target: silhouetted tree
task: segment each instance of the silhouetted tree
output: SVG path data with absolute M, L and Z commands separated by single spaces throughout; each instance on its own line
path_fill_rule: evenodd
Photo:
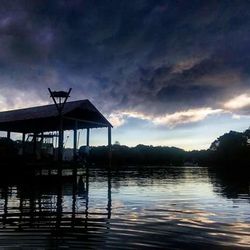
M 210 157 L 216 163 L 217 163 L 230 166 L 243 166 L 249 164 L 250 160 L 250 147 L 248 142 L 249 140 L 249 130 L 246 131 L 242 133 L 233 131 L 231 131 L 221 136 L 211 144 L 210 149 L 212 153 Z

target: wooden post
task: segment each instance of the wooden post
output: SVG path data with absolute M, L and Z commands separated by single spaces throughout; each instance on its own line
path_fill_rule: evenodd
M 44 142 L 44 134 L 45 133 L 41 132 L 41 141 L 40 139 L 42 145 Z
M 111 127 L 108 127 L 108 146 L 110 150 L 111 148 L 112 143 L 111 134 Z
M 86 146 L 89 147 L 89 142 L 90 134 L 90 130 L 91 129 L 87 128 L 86 139 Z
M 58 160 L 58 151 L 56 154 L 56 147 L 60 148 L 59 147 L 58 140 L 58 135 L 56 130 L 55 133 L 55 143 L 54 148 L 55 146 L 54 151 L 55 160 Z
M 75 121 L 75 125 L 73 139 L 73 155 L 75 162 L 77 158 L 77 135 L 78 123 L 79 122 Z
M 4 192 L 3 191 L 4 201 L 3 213 L 2 217 L 3 219 L 3 223 L 5 226 L 8 214 L 8 186 L 6 186 L 6 188 L 5 186 L 3 190 Z
M 111 173 L 109 168 L 108 173 L 108 202 L 107 206 L 108 216 L 107 215 L 108 220 L 107 225 L 109 229 L 110 220 L 109 222 L 110 218 L 111 220 L 112 204 L 112 198 L 111 193 L 112 195 L 111 191 L 112 187 L 111 180 Z
M 55 226 L 57 230 L 59 229 L 62 221 L 62 214 L 63 210 L 62 203 L 63 199 L 62 201 L 62 180 L 60 179 L 58 183 L 57 181 L 57 190 L 58 188 L 57 192 L 57 196 L 56 209 L 56 224 Z M 58 171 L 58 173 L 62 174 L 61 173 L 62 169 L 61 167 Z
M 25 133 L 22 133 L 22 155 L 26 154 L 25 153 Z
M 63 124 L 63 114 L 62 112 L 66 102 L 69 97 L 70 93 L 72 89 L 70 88 L 68 92 L 62 91 L 54 91 L 52 92 L 50 88 L 48 88 L 50 95 L 54 102 L 58 111 L 59 123 L 59 137 L 58 156 L 58 161 L 62 163 L 63 159 L 63 141 L 64 137 Z M 55 100 L 58 99 L 58 102 Z
M 20 195 L 20 196 L 19 200 L 20 198 L 19 209 L 20 213 L 19 218 L 19 229 L 21 229 L 22 222 L 23 216 L 23 195 Z
M 61 162 L 63 161 L 63 142 L 64 136 L 63 125 L 63 121 L 62 114 L 60 114 L 59 117 L 60 121 L 58 122 L 60 123 L 59 128 L 59 138 L 58 153 L 58 161 Z
M 86 196 L 85 200 L 86 198 L 85 207 L 85 228 L 86 230 L 88 225 L 88 221 L 89 211 L 88 213 L 89 205 L 89 167 L 90 166 L 86 165 Z
M 77 188 L 77 173 L 78 172 L 74 171 L 73 176 L 73 180 L 72 195 L 72 212 L 71 225 L 73 229 L 75 226 L 76 209 L 76 204 Z M 76 169 L 75 167 L 74 169 Z
M 37 133 L 34 133 L 33 136 L 33 153 L 36 159 L 37 155 L 36 156 L 37 148 Z
M 108 149 L 109 153 L 108 151 L 109 157 L 109 165 L 111 165 L 112 153 L 112 143 L 111 132 L 111 128 L 109 125 L 108 130 Z
M 10 139 L 11 135 L 11 132 L 9 131 L 7 131 L 7 139 Z

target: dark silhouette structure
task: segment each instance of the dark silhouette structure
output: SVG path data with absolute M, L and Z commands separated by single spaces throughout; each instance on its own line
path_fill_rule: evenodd
M 59 121 L 59 132 L 58 151 L 58 160 L 61 161 L 63 160 L 63 121 L 63 111 L 65 104 L 66 103 L 68 99 L 72 89 L 70 88 L 68 92 L 62 91 L 52 91 L 50 90 L 52 89 L 48 88 L 50 95 L 53 100 L 56 107 L 58 111 Z
M 89 146 L 90 129 L 97 128 L 108 128 L 108 146 L 111 151 L 111 130 L 112 126 L 109 121 L 105 118 L 89 100 L 81 100 L 77 101 L 69 102 L 63 104 L 64 106 L 60 113 L 54 104 L 10 111 L 0 112 L 0 131 L 7 131 L 7 137 L 9 140 L 11 132 L 22 133 L 23 146 L 28 134 L 33 134 L 33 152 L 36 153 L 37 147 L 37 137 L 43 138 L 48 132 L 61 131 L 60 136 L 62 141 L 64 130 L 74 130 L 73 144 L 74 146 L 74 154 L 76 157 L 77 147 L 77 129 L 87 129 L 86 145 Z
M 58 178 L 58 175 L 38 175 L 31 178 L 23 176 L 15 179 L 7 179 L 13 177 L 7 176 L 3 181 L 1 177 L 0 194 L 0 199 L 2 202 L 0 205 L 0 229 L 1 233 L 9 236 L 0 240 L 1 246 L 6 244 L 10 247 L 19 246 L 24 249 L 27 243 L 34 248 L 57 249 L 57 246 L 72 245 L 72 237 L 78 238 L 74 242 L 74 246 L 82 248 L 83 243 L 88 239 L 91 229 L 100 230 L 99 237 L 102 238 L 102 231 L 100 227 L 109 228 L 110 224 L 109 220 L 111 217 L 111 176 L 107 174 L 107 194 L 106 207 L 104 207 L 102 212 L 97 213 L 89 208 L 89 171 L 87 167 L 84 175 L 75 174 Z M 79 182 L 81 187 L 84 181 L 84 194 L 78 190 Z M 12 199 L 15 199 L 16 203 L 13 207 Z M 43 184 L 46 180 L 46 185 Z

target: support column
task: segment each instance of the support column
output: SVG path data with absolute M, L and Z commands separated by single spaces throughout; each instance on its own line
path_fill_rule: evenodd
M 7 139 L 10 139 L 11 135 L 11 132 L 9 131 L 7 131 Z
M 90 134 L 90 130 L 91 129 L 87 128 L 86 139 L 86 146 L 89 147 L 89 142 Z
M 37 152 L 37 133 L 34 133 L 33 136 L 33 153 L 36 159 L 37 156 L 36 154 Z
M 86 230 L 88 226 L 88 222 L 89 210 L 88 212 L 89 206 L 89 167 L 90 166 L 86 165 L 86 194 L 85 198 L 86 196 L 85 201 L 86 199 L 85 206 L 85 228 Z
M 3 191 L 4 201 L 4 205 L 2 219 L 3 217 L 3 225 L 7 224 L 6 223 L 6 221 L 8 214 L 8 186 L 5 186 L 3 190 L 4 192 Z
M 77 135 L 78 123 L 79 122 L 75 121 L 75 127 L 73 133 L 74 131 L 73 140 L 73 155 L 75 161 L 77 158 Z
M 111 148 L 112 143 L 111 132 L 111 127 L 108 127 L 108 146 L 110 150 Z
M 75 223 L 76 211 L 76 205 L 77 189 L 77 171 L 74 171 L 73 176 L 73 180 L 72 195 L 72 211 L 71 226 L 73 228 L 75 227 Z M 74 169 L 76 169 L 75 167 Z
M 107 207 L 108 215 L 107 213 L 108 217 L 107 215 L 108 220 L 107 223 L 107 227 L 109 228 L 110 221 L 109 220 L 111 219 L 112 205 L 112 198 L 111 193 L 112 195 L 111 191 L 112 187 L 111 178 L 111 173 L 109 169 L 108 172 L 108 202 Z
M 56 211 L 56 225 L 55 225 L 57 230 L 59 229 L 62 221 L 62 215 L 63 209 L 62 202 L 63 202 L 62 195 L 62 181 L 60 178 L 59 182 L 57 182 L 57 194 Z M 63 169 L 59 169 L 58 171 L 61 175 L 61 170 Z
M 22 155 L 24 155 L 25 151 L 25 133 L 22 133 Z
M 63 161 L 63 142 L 64 136 L 63 125 L 63 121 L 61 113 L 59 116 L 60 121 L 59 132 L 59 139 L 58 154 L 58 161 L 61 162 Z
M 43 145 L 44 142 L 44 132 L 41 132 L 41 140 L 40 140 Z
M 111 165 L 112 153 L 112 144 L 111 131 L 111 127 L 108 127 L 108 149 L 109 153 L 108 151 L 109 157 L 109 165 Z

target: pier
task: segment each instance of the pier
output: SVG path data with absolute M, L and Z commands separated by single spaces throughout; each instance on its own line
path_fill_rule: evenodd
M 39 150 L 39 144 L 42 145 L 45 141 L 51 139 L 51 143 L 53 146 L 53 159 L 60 160 L 58 156 L 58 151 L 63 146 L 64 131 L 68 130 L 73 131 L 73 152 L 74 156 L 73 159 L 77 159 L 77 154 L 78 130 L 82 129 L 86 130 L 86 146 L 90 147 L 90 133 L 91 129 L 102 128 L 107 128 L 107 143 L 110 153 L 111 151 L 111 132 L 112 126 L 110 123 L 92 103 L 88 100 L 81 100 L 77 101 L 66 102 L 59 115 L 57 108 L 54 104 L 15 110 L 0 112 L 0 131 L 6 132 L 6 136 L 9 140 L 13 132 L 22 134 L 21 150 L 21 154 L 25 156 L 25 154 L 32 154 L 34 159 L 40 158 L 41 146 Z M 33 137 L 30 143 L 26 143 L 28 138 L 29 137 Z

